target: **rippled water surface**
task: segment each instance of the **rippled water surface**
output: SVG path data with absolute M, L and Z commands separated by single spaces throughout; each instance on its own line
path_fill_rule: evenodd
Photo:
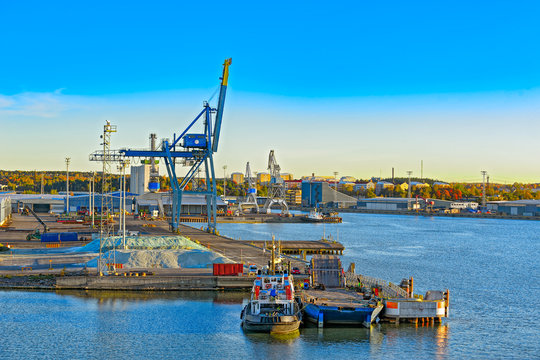
M 357 214 L 343 214 L 344 224 L 220 224 L 220 233 L 237 238 L 259 240 L 270 239 L 272 234 L 283 240 L 320 238 L 324 232 L 331 234 L 346 246 L 343 263 L 355 262 L 357 272 L 398 282 L 404 277 L 414 276 L 416 292 L 421 293 L 431 289 L 451 289 L 451 316 L 443 325 L 423 326 L 381 324 L 368 329 L 337 328 L 329 329 L 306 328 L 291 336 L 276 337 L 263 334 L 249 335 L 241 332 L 239 315 L 246 295 L 242 293 L 199 292 L 195 293 L 130 293 L 64 292 L 60 293 L 0 291 L 0 333 L 3 339 L 0 343 L 0 359 L 114 359 L 244 358 L 267 359 L 374 358 L 378 359 L 397 358 L 455 359 L 468 358 L 539 358 L 540 346 L 538 323 L 540 303 L 540 222 L 507 220 L 439 218 Z

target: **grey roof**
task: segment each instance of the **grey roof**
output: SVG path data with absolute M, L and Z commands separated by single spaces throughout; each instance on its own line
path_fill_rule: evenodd
M 158 198 L 162 197 L 161 198 L 162 203 L 165 205 L 171 205 L 172 201 L 171 193 L 167 192 L 160 192 L 156 193 L 147 193 L 136 198 L 137 203 L 142 206 L 153 205 L 158 205 Z M 184 194 L 182 197 L 182 205 L 206 205 L 205 195 L 191 194 Z M 225 206 L 226 204 L 219 196 L 217 199 L 217 206 Z
M 487 202 L 488 204 L 507 205 L 540 205 L 540 200 L 516 200 L 514 201 L 491 201 Z
M 416 200 L 412 198 L 410 199 L 406 198 L 386 197 L 377 197 L 375 198 L 364 198 L 358 199 L 358 201 L 365 202 L 374 202 L 372 203 L 383 202 L 387 203 L 396 202 L 403 202 L 414 201 Z
M 65 197 L 65 195 L 53 194 L 18 194 L 12 193 L 10 194 L 0 194 L 0 197 L 10 197 L 14 202 L 22 200 L 34 200 L 38 199 L 47 200 L 59 200 L 63 201 Z

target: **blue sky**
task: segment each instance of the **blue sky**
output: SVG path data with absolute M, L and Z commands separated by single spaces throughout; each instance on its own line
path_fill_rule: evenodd
M 258 172 L 264 170 L 269 149 L 274 149 L 283 169 L 296 175 L 311 174 L 330 175 L 333 171 L 358 177 L 389 176 L 393 166 L 402 177 L 407 169 L 419 174 L 420 160 L 424 160 L 424 175 L 452 181 L 481 180 L 480 170 L 487 170 L 495 181 L 540 181 L 538 142 L 540 111 L 540 60 L 538 15 L 540 7 L 536 2 L 481 1 L 477 2 L 366 2 L 210 2 L 199 3 L 161 2 L 42 2 L 1 2 L 0 8 L 0 130 L 5 140 L 0 143 L 0 169 L 62 169 L 64 156 L 72 156 L 72 168 L 81 170 L 98 168 L 87 160 L 88 154 L 99 147 L 99 137 L 105 118 L 118 125 L 119 133 L 113 136 L 113 146 L 145 148 L 149 132 L 157 132 L 160 139 L 181 131 L 217 86 L 223 59 L 233 57 L 221 146 L 216 158 L 218 168 L 227 163 L 229 171 L 242 170 L 248 160 Z

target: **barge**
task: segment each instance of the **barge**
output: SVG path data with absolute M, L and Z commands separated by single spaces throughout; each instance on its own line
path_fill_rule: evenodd
M 332 289 L 323 291 L 311 290 L 305 291 L 304 295 L 305 307 L 304 306 L 305 319 L 315 324 L 319 327 L 339 325 L 362 326 L 369 328 L 379 315 L 383 308 L 383 303 L 374 299 L 365 300 L 351 292 L 340 289 Z

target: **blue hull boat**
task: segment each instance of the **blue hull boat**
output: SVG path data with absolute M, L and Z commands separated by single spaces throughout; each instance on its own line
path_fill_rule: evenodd
M 367 305 L 351 304 L 351 306 L 329 306 L 309 303 L 305 306 L 304 313 L 307 320 L 316 324 L 320 327 L 328 325 L 361 325 L 369 328 L 372 323 L 377 317 L 380 312 L 383 308 L 383 305 L 371 306 Z

